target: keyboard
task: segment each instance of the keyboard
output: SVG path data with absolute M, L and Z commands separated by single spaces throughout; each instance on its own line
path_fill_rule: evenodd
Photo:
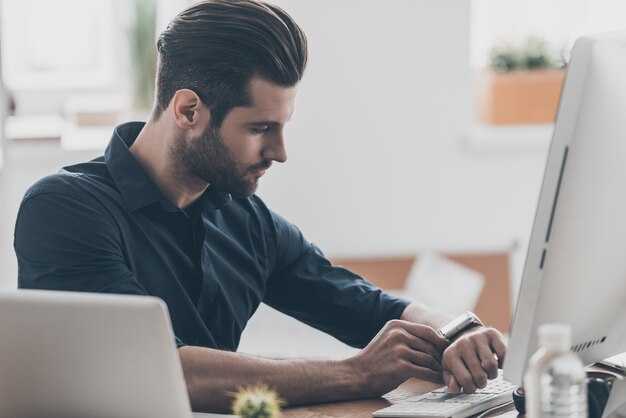
M 507 403 L 512 400 L 512 395 L 515 385 L 503 380 L 501 370 L 499 376 L 489 382 L 485 388 L 478 390 L 472 394 L 461 393 L 457 394 L 450 393 L 445 387 L 424 394 L 406 398 L 388 407 L 374 412 L 372 416 L 377 417 L 456 418 L 464 418 Z

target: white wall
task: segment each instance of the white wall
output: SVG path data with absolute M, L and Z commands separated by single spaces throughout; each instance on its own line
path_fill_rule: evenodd
M 5 144 L 4 137 L 4 121 L 6 116 L 7 100 L 4 84 L 3 78 L 2 63 L 2 24 L 0 21 L 0 177 L 2 169 L 4 160 L 4 148 Z M 2 214 L 0 211 L 0 216 Z
M 13 269 L 2 268 L 7 264 L 12 266 L 13 264 L 10 254 L 11 250 L 6 237 L 5 224 L 13 217 L 6 212 L 7 201 L 7 197 L 4 193 L 5 171 L 4 167 L 5 155 L 5 148 L 4 125 L 6 110 L 6 102 L 7 98 L 5 92 L 2 74 L 2 53 L 1 41 L 2 25 L 0 21 L 0 289 L 7 278 L 3 276 L 9 271 L 13 273 Z
M 126 39 L 135 11 L 133 3 L 125 0 L 93 0 L 89 3 L 80 0 L 59 2 L 49 7 L 57 13 L 46 20 L 45 10 L 40 10 L 32 16 L 28 13 L 29 3 L 18 0 L 0 0 L 0 17 L 4 22 L 5 48 L 5 82 L 10 89 L 17 103 L 16 114 L 20 115 L 36 113 L 53 113 L 64 114 L 68 97 L 79 95 L 119 95 L 121 100 L 131 100 L 132 93 L 131 67 Z M 73 33 L 86 27 L 91 21 L 92 13 L 103 21 L 96 20 L 94 33 L 83 33 L 83 38 L 92 40 L 93 44 L 76 41 L 79 46 L 69 45 L 64 48 L 64 54 L 75 54 L 79 56 L 83 48 L 92 51 L 97 65 L 89 61 L 82 64 L 88 67 L 84 69 L 63 70 L 56 67 L 57 63 L 50 64 L 39 56 L 43 53 L 39 51 L 32 53 L 57 70 L 44 75 L 40 74 L 36 71 L 26 71 L 29 67 L 23 63 L 23 51 L 33 49 L 31 44 L 41 46 L 41 39 L 64 40 L 66 36 L 74 40 Z M 68 26 L 59 36 L 44 36 L 51 27 L 63 27 Z M 33 34 L 27 32 L 41 20 L 45 21 L 48 26 Z M 78 11 L 87 15 L 77 15 L 75 8 L 81 6 Z
M 471 83 L 469 25 L 470 3 L 466 1 L 398 0 L 380 2 L 356 0 L 303 2 L 295 0 L 284 0 L 279 2 L 305 29 L 310 45 L 310 64 L 300 88 L 296 111 L 287 139 L 290 159 L 285 165 L 274 167 L 264 180 L 259 192 L 269 204 L 301 227 L 307 236 L 331 255 L 356 255 L 410 253 L 427 248 L 446 250 L 503 249 L 516 241 L 528 239 L 545 161 L 544 151 L 527 154 L 473 152 L 466 146 L 465 139 L 474 115 Z

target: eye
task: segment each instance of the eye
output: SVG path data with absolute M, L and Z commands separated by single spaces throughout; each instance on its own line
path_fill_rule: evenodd
M 269 125 L 260 125 L 262 126 L 253 127 L 251 128 L 251 132 L 255 134 L 262 135 L 267 133 L 271 129 Z

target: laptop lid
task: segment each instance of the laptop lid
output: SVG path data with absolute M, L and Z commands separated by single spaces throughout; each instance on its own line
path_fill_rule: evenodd
M 162 300 L 153 297 L 48 291 L 20 290 L 0 292 L 0 417 L 103 417 L 152 418 L 192 417 L 191 408 L 166 306 Z

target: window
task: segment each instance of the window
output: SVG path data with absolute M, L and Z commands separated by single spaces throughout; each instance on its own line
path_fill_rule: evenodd
M 113 29 L 112 0 L 4 0 L 2 4 L 2 29 L 4 77 L 6 84 L 13 90 L 79 88 L 101 88 L 111 84 L 114 79 Z
M 626 29 L 626 24 L 623 18 L 626 14 L 626 3 L 622 0 L 526 0 L 522 2 L 515 0 L 473 0 L 471 21 L 472 39 L 472 67 L 483 68 L 487 63 L 487 57 L 491 47 L 503 42 L 521 44 L 530 36 L 536 36 L 544 39 L 553 45 L 571 48 L 575 39 L 582 35 L 622 29 Z
M 522 46 L 531 37 L 543 39 L 553 48 L 564 50 L 567 54 L 571 49 L 575 40 L 582 35 L 626 29 L 623 18 L 626 14 L 626 3 L 622 0 L 526 0 L 522 2 L 515 0 L 471 0 L 471 31 L 470 62 L 475 74 L 475 121 L 469 129 L 468 140 L 469 146 L 478 149 L 502 149 L 518 151 L 523 150 L 546 153 L 552 133 L 552 125 L 548 123 L 531 123 L 527 122 L 494 124 L 494 118 L 485 117 L 486 109 L 504 109 L 500 102 L 494 103 L 495 92 L 488 84 L 490 77 L 489 73 L 482 71 L 489 64 L 489 54 L 492 48 L 504 44 Z M 555 97 L 553 115 L 556 109 L 557 92 Z M 506 103 L 514 103 L 511 99 Z

